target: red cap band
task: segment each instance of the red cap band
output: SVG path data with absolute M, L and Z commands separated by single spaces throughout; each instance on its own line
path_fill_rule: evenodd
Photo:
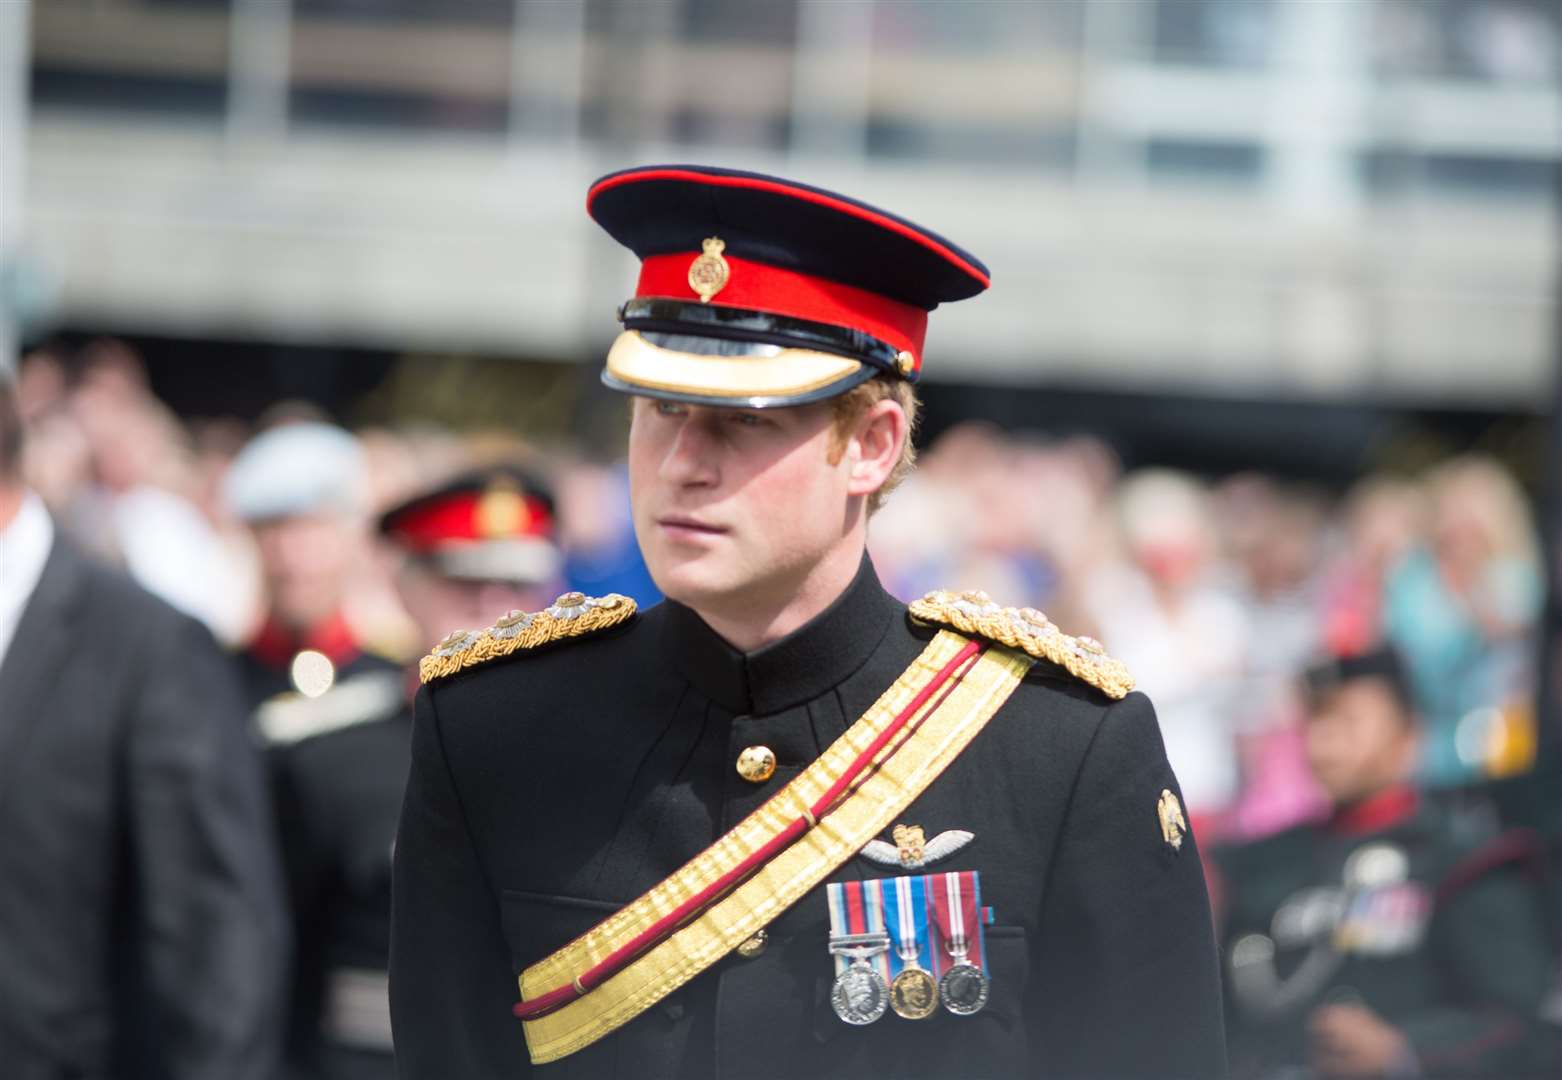
M 709 303 L 850 328 L 879 338 L 899 351 L 908 351 L 914 358 L 913 372 L 920 370 L 928 313 L 922 309 L 855 287 L 727 254 L 723 256 L 731 271 L 728 281 Z M 643 261 L 635 298 L 665 298 L 686 301 L 700 298 L 688 281 L 689 267 L 700 255 L 700 251 L 650 256 Z
M 413 552 L 425 555 L 451 543 L 526 537 L 552 538 L 552 518 L 544 503 L 516 492 L 501 490 L 485 492 L 463 492 L 413 507 L 393 521 L 387 532 L 390 538 Z

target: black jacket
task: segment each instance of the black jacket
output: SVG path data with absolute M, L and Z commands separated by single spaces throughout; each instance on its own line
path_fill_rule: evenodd
M 272 772 L 296 935 L 296 956 L 288 1057 L 293 1076 L 332 1080 L 392 1077 L 385 982 L 389 956 L 392 848 L 408 764 L 412 718 L 410 704 L 404 700 L 391 715 L 369 715 L 343 727 L 272 748 Z
M 425 688 L 417 702 L 411 777 L 400 824 L 394 882 L 391 998 L 402 1077 L 519 1077 L 529 1070 L 522 1026 L 511 1017 L 520 972 L 661 880 L 772 795 L 853 723 L 920 653 L 932 631 L 914 627 L 865 563 L 856 581 L 832 607 L 794 635 L 747 656 L 735 652 L 688 608 L 667 602 L 601 635 L 492 663 Z M 933 870 L 977 869 L 997 922 L 988 931 L 991 1001 L 977 1016 L 905 1021 L 891 1014 L 869 1027 L 849 1028 L 829 1008 L 828 911 L 822 885 L 770 925 L 770 947 L 755 960 L 730 956 L 612 1035 L 559 1062 L 531 1070 L 541 1076 L 732 1077 L 1221 1076 L 1224 1059 L 1216 953 L 1199 857 L 1191 841 L 1176 850 L 1164 842 L 1155 807 L 1163 788 L 1177 790 L 1148 700 L 1137 694 L 1118 704 L 1042 663 L 965 752 L 902 816 L 931 837 L 947 829 L 971 830 L 975 843 Z M 756 787 L 734 772 L 739 751 L 757 743 L 774 749 L 780 764 L 771 780 Z M 841 866 L 834 879 L 894 876 L 859 857 Z
M 57 539 L 0 670 L 0 1072 L 10 1080 L 59 1077 L 270 1078 L 276 1065 L 287 938 L 272 821 L 257 749 L 248 737 L 245 712 L 230 664 L 205 629 L 113 572 L 96 567 Z
M 1218 850 L 1228 963 L 1246 965 L 1248 951 L 1236 943 L 1260 934 L 1271 943 L 1273 959 L 1256 961 L 1253 975 L 1234 969 L 1227 980 L 1232 1000 L 1231 1056 L 1234 1074 L 1246 1077 L 1285 1075 L 1308 1062 L 1308 1019 L 1319 1005 L 1344 1000 L 1364 1005 L 1406 1035 L 1422 1076 L 1507 1077 L 1556 1076 L 1556 1060 L 1541 1071 L 1531 1064 L 1536 1034 L 1530 1029 L 1550 975 L 1551 957 L 1527 842 L 1517 833 L 1496 837 L 1480 824 L 1400 788 L 1323 824 L 1300 826 L 1246 846 Z M 1388 865 L 1372 870 L 1368 860 Z

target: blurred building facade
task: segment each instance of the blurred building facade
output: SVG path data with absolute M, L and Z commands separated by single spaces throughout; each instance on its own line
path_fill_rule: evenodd
M 1548 0 L 1154 0 L 1048 3 L 656 0 L 454 0 L 55 0 L 33 6 L 24 258 L 55 322 L 114 332 L 394 349 L 429 348 L 576 361 L 595 360 L 634 268 L 580 213 L 580 194 L 592 176 L 636 161 L 695 160 L 784 172 L 927 216 L 990 261 L 997 287 L 979 303 L 941 318 L 928 346 L 937 376 L 963 381 L 1532 410 L 1549 393 L 1557 250 L 1555 174 L 1562 159 L 1562 17 Z

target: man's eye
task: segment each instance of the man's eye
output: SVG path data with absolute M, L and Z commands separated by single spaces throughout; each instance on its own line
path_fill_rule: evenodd
M 739 412 L 731 414 L 731 422 L 742 426 L 757 427 L 765 423 L 765 418 L 758 413 L 746 412 Z
M 684 405 L 677 402 L 662 400 L 655 401 L 655 410 L 659 416 L 679 416 L 684 414 L 686 410 Z

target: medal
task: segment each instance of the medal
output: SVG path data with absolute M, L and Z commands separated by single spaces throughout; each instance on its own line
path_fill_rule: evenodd
M 928 948 L 926 886 L 927 878 L 919 876 L 897 878 L 874 883 L 884 891 L 886 924 L 894 949 L 890 967 L 896 970 L 890 989 L 890 1005 L 899 1016 L 913 1020 L 927 1019 L 936 1012 L 938 1001 L 938 985 L 932 974 L 919 964 L 919 956 Z
M 938 874 L 932 881 L 935 917 L 951 962 L 939 983 L 939 997 L 947 1010 L 957 1015 L 971 1015 L 981 1010 L 987 1002 L 990 983 L 981 966 L 983 951 L 981 909 L 978 896 L 979 886 L 976 872 Z
M 889 1004 L 890 992 L 883 977 L 870 963 L 870 958 L 885 951 L 888 946 L 887 938 L 880 937 L 878 944 L 868 944 L 856 949 L 832 944 L 832 951 L 844 958 L 849 958 L 851 963 L 835 978 L 831 992 L 831 1004 L 838 1017 L 845 1023 L 857 1026 L 871 1024 L 883 1016 Z
M 885 931 L 881 896 L 876 888 L 865 888 L 861 880 L 828 884 L 826 892 L 830 915 L 829 951 L 835 958 L 837 973 L 831 991 L 831 1004 L 838 1017 L 845 1023 L 856 1026 L 871 1024 L 883 1016 L 890 1003 L 890 989 L 887 977 L 890 939 Z

